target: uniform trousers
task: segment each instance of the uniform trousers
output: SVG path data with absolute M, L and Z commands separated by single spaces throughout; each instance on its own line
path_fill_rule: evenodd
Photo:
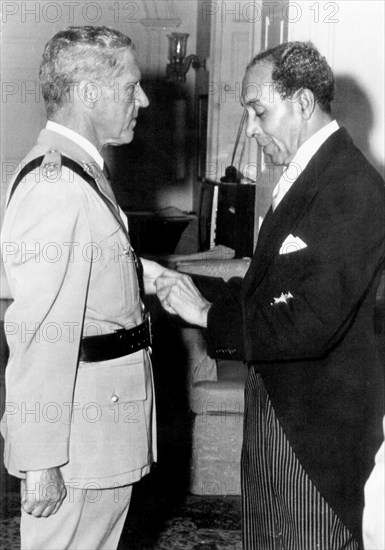
M 243 546 L 244 550 L 358 550 L 358 543 L 336 515 L 318 491 L 304 470 L 291 447 L 276 416 L 260 375 L 251 368 L 246 386 L 244 440 L 242 452 L 241 482 L 242 486 L 242 512 Z
M 67 485 L 67 495 L 57 513 L 47 518 L 37 518 L 22 511 L 21 522 L 21 550 L 113 550 L 117 548 L 131 499 L 132 485 L 110 489 L 78 489 Z

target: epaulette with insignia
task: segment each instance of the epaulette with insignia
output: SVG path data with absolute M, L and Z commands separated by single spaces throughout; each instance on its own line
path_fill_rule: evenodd
M 56 149 L 50 149 L 45 155 L 41 165 L 41 172 L 43 176 L 44 180 L 52 182 L 57 181 L 61 176 L 62 164 L 61 153 Z
M 100 182 L 100 173 L 95 162 L 88 162 L 82 161 L 82 166 L 85 172 L 98 183 Z

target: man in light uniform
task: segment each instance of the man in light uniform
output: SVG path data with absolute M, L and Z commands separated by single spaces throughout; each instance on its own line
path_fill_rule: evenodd
M 22 511 L 21 524 L 22 548 L 42 550 L 116 548 L 128 509 L 133 484 L 149 472 L 156 453 L 153 382 L 149 352 L 150 341 L 149 326 L 140 291 L 153 291 L 153 278 L 163 272 L 157 264 L 145 261 L 143 284 L 140 264 L 130 244 L 126 218 L 116 202 L 101 155 L 104 146 L 125 144 L 132 141 L 139 109 L 149 106 L 148 98 L 140 86 L 141 75 L 137 65 L 131 40 L 120 32 L 104 27 L 73 27 L 56 34 L 45 47 L 40 70 L 40 76 L 48 121 L 32 151 L 24 159 L 21 172 L 11 185 L 2 233 L 4 265 L 14 300 L 6 313 L 5 326 L 10 353 L 6 374 L 7 403 L 2 425 L 5 442 L 5 465 L 10 473 L 21 478 Z

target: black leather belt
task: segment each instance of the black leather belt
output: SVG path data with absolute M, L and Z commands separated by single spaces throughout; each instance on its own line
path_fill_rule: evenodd
M 114 359 L 137 352 L 138 351 L 150 347 L 152 342 L 151 331 L 151 323 L 149 314 L 145 321 L 141 324 L 131 329 L 126 330 L 122 329 L 110 334 L 86 337 L 82 339 L 80 349 L 79 361 L 90 362 L 99 362 Z

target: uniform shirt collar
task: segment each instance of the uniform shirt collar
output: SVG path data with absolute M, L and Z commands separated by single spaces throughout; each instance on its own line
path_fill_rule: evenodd
M 74 142 L 87 152 L 95 161 L 99 165 L 102 170 L 104 165 L 104 160 L 94 145 L 88 140 L 76 132 L 62 125 L 48 119 L 45 129 L 56 132 L 66 137 Z

